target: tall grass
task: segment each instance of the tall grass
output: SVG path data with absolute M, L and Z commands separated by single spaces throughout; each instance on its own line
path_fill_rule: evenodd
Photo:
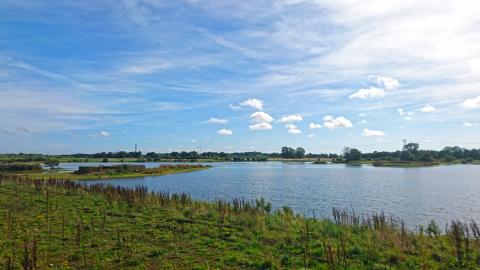
M 95 268 L 206 269 L 385 269 L 393 268 L 408 269 L 477 269 L 480 265 L 480 229 L 474 220 L 468 222 L 452 221 L 445 228 L 443 234 L 434 222 L 414 230 L 406 229 L 404 222 L 379 213 L 362 216 L 351 210 L 332 208 L 332 219 L 321 219 L 295 214 L 290 207 L 273 210 L 270 204 L 263 199 L 253 201 L 237 198 L 231 201 L 220 199 L 210 202 L 194 200 L 187 193 L 150 192 L 143 186 L 128 188 L 103 184 L 88 184 L 60 179 L 33 179 L 16 175 L 0 175 L 0 267 L 7 269 Z

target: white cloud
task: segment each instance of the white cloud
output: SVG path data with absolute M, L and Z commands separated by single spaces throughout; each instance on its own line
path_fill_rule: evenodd
M 254 131 L 257 130 L 270 130 L 272 129 L 272 125 L 269 123 L 264 122 L 255 124 L 249 126 L 250 130 Z
M 191 141 L 192 143 L 196 143 L 196 139 L 192 139 Z
M 467 99 L 463 102 L 461 104 L 464 108 L 471 109 L 476 109 L 480 108 L 480 96 L 478 96 L 473 98 Z
M 353 127 L 352 122 L 349 120 L 341 116 L 336 118 L 331 117 L 333 116 L 328 115 L 324 117 L 324 121 L 323 126 L 326 128 L 331 129 L 347 127 Z
M 463 127 L 471 127 L 478 126 L 480 125 L 479 123 L 475 123 L 465 122 L 463 123 Z
M 360 117 L 364 117 L 367 115 L 364 113 L 358 113 L 358 116 Z
M 227 124 L 228 122 L 228 120 L 227 119 L 223 119 L 212 117 L 207 121 L 207 123 L 212 124 Z
M 316 136 L 313 134 L 308 134 L 307 136 L 308 138 L 312 138 Z
M 288 129 L 288 133 L 295 134 L 301 134 L 302 132 L 296 125 L 292 124 L 287 124 L 284 126 Z
M 320 124 L 311 122 L 309 125 L 309 128 L 312 129 L 317 129 L 322 128 L 322 125 Z
M 368 122 L 364 119 L 363 119 L 359 121 L 358 120 L 357 124 L 365 124 Z
M 291 115 L 285 116 L 280 119 L 279 122 L 282 123 L 290 123 L 299 122 L 303 120 L 303 117 L 301 115 L 297 114 L 293 114 Z
M 295 134 L 295 135 L 298 134 L 302 134 L 302 131 L 298 129 L 288 129 L 288 133 Z
M 229 107 L 233 110 L 240 110 L 241 108 L 241 106 L 237 106 L 232 104 L 229 104 Z
M 435 112 L 437 111 L 436 108 L 430 105 L 427 105 L 419 110 L 422 112 L 427 113 Z
M 381 98 L 385 96 L 385 90 L 380 88 L 373 87 L 369 87 L 371 88 L 361 89 L 354 93 L 349 96 L 350 99 L 354 99 L 354 98 L 367 100 L 368 99 L 372 99 Z
M 387 90 L 393 90 L 399 87 L 400 85 L 399 81 L 397 79 L 390 77 L 374 76 L 373 79 L 376 83 L 382 87 Z
M 370 130 L 366 128 L 362 130 L 362 136 L 367 137 L 380 137 L 385 136 L 385 133 L 383 131 L 375 130 Z
M 252 122 L 257 123 L 269 123 L 274 121 L 273 117 L 271 117 L 268 113 L 262 112 L 256 112 L 252 114 L 251 113 L 250 117 L 252 121 Z
M 219 129 L 217 133 L 222 136 L 230 136 L 234 133 L 231 130 L 227 129 Z
M 110 135 L 110 133 L 106 131 L 102 131 L 98 134 L 102 137 L 109 137 Z
M 411 111 L 409 112 L 404 111 L 402 108 L 398 108 L 397 110 L 400 115 L 404 117 L 405 120 L 413 120 L 415 119 L 411 116 L 415 113 Z
M 240 106 L 244 106 L 251 107 L 258 110 L 262 110 L 263 108 L 263 101 L 255 98 L 251 98 L 239 103 Z

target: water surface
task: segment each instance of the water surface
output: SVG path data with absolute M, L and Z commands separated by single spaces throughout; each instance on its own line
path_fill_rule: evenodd
M 330 217 L 332 207 L 348 208 L 364 214 L 383 211 L 388 214 L 402 219 L 410 226 L 425 224 L 433 218 L 442 224 L 454 219 L 469 220 L 473 218 L 480 222 L 480 165 L 458 165 L 416 168 L 393 168 L 365 166 L 348 166 L 341 164 L 318 165 L 306 163 L 253 162 L 251 163 L 208 163 L 214 167 L 206 170 L 180 174 L 129 179 L 116 179 L 91 181 L 87 183 L 107 183 L 131 187 L 138 185 L 146 185 L 150 190 L 176 192 L 188 192 L 193 198 L 210 200 L 217 198 L 232 199 L 236 197 L 244 197 L 251 200 L 262 197 L 273 203 L 273 207 L 290 206 L 297 212 L 312 215 L 312 210 L 319 217 Z M 61 164 L 62 167 L 73 170 L 79 167 L 79 163 Z M 158 166 L 160 163 L 143 163 L 148 167 Z

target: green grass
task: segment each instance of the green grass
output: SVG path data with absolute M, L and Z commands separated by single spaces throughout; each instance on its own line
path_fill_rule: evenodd
M 125 178 L 135 178 L 149 176 L 159 176 L 163 175 L 181 173 L 185 173 L 207 169 L 212 167 L 208 166 L 196 165 L 180 165 L 178 166 L 160 166 L 156 168 L 151 168 L 141 172 L 110 173 L 102 173 L 80 174 L 75 173 L 56 170 L 46 170 L 42 172 L 29 171 L 15 172 L 10 173 L 10 174 L 29 177 L 35 179 L 45 179 L 56 178 L 74 180 L 98 180 L 102 179 Z
M 376 161 L 371 165 L 378 167 L 428 167 L 440 165 L 440 163 L 438 162 L 434 162 L 410 161 Z
M 461 223 L 450 227 L 447 235 L 428 235 L 426 229 L 419 232 L 408 231 L 397 225 L 390 224 L 384 215 L 375 215 L 363 221 L 352 213 L 336 211 L 334 221 L 295 216 L 289 207 L 270 214 L 268 205 L 261 201 L 256 204 L 239 200 L 229 203 L 222 201 L 209 202 L 192 200 L 187 194 L 149 193 L 143 187 L 132 190 L 96 185 L 88 188 L 75 182 L 50 179 L 33 181 L 20 176 L 10 176 L 2 175 L 0 181 L 0 267 L 7 269 L 223 269 L 478 269 L 480 261 L 479 236 L 471 229 L 469 236 Z

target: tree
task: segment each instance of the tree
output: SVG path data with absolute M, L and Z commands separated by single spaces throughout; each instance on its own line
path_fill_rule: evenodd
M 298 158 L 304 158 L 305 154 L 305 149 L 301 147 L 298 147 L 295 151 L 295 157 Z
M 359 150 L 354 148 L 350 148 L 346 147 L 343 152 L 345 160 L 347 161 L 351 161 L 360 160 L 362 156 L 362 154 Z
M 59 165 L 59 161 L 57 160 L 50 159 L 52 160 L 47 160 L 44 162 L 45 166 L 51 167 L 49 168 L 52 169 L 57 166 Z
M 433 156 L 430 153 L 426 152 L 424 153 L 422 153 L 419 158 L 420 161 L 426 162 L 430 162 L 434 160 Z
M 410 143 L 406 144 L 403 148 L 404 152 L 405 150 L 408 151 L 418 151 L 419 147 L 419 144 L 417 143 Z
M 295 156 L 295 150 L 293 148 L 284 146 L 283 148 L 282 146 L 281 153 L 281 157 L 284 158 L 294 158 Z
M 409 150 L 405 151 L 401 151 L 403 152 L 400 154 L 400 160 L 405 161 L 414 161 L 415 159 L 415 155 Z

